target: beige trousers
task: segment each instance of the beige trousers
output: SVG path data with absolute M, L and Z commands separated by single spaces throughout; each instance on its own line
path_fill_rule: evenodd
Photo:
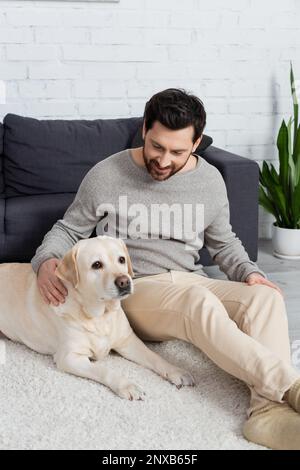
M 253 411 L 265 406 L 271 401 L 283 402 L 283 396 L 300 374 L 291 364 L 291 360 L 287 316 L 283 297 L 277 290 L 271 287 L 257 284 L 250 286 L 244 282 L 212 279 L 193 273 L 171 270 L 170 272 L 134 279 L 134 293 L 121 302 L 123 308 L 133 329 L 142 340 L 157 341 L 180 339 L 191 343 L 202 351 L 223 370 L 245 382 L 249 387 L 251 392 L 250 405 L 247 411 L 248 418 Z

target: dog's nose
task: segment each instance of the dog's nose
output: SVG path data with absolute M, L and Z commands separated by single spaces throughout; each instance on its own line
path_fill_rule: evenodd
M 115 285 L 120 289 L 127 289 L 129 287 L 130 281 L 128 277 L 124 275 L 120 275 L 122 276 L 118 276 L 115 280 Z

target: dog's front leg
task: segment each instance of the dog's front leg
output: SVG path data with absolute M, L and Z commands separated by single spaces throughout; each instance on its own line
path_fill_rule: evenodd
M 136 335 L 133 331 L 130 336 L 119 346 L 113 349 L 127 359 L 152 370 L 175 385 L 180 388 L 184 385 L 188 385 L 192 386 L 195 385 L 195 381 L 192 375 L 188 372 L 171 364 L 146 346 Z
M 126 377 L 122 377 L 110 370 L 100 361 L 91 362 L 88 357 L 72 352 L 61 354 L 55 354 L 55 359 L 58 369 L 75 375 L 93 380 L 103 384 L 107 386 L 119 396 L 131 400 L 143 400 L 145 394 L 139 387 L 132 383 L 130 383 Z

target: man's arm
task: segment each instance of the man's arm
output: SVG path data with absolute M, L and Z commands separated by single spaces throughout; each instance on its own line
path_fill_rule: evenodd
M 66 252 L 70 250 L 80 239 L 88 238 L 93 231 L 98 221 L 101 217 L 96 215 L 95 184 L 95 171 L 93 166 L 88 172 L 83 179 L 80 185 L 76 195 L 73 201 L 64 214 L 63 219 L 59 219 L 53 226 L 51 230 L 47 232 L 43 239 L 42 244 L 38 247 L 34 256 L 31 260 L 32 269 L 37 273 L 40 265 L 49 258 L 62 258 Z
M 222 206 L 214 220 L 204 231 L 204 243 L 214 262 L 218 264 L 221 271 L 225 273 L 229 280 L 244 282 L 249 274 L 256 271 L 267 279 L 267 275 L 253 262 L 250 259 L 245 249 L 240 240 L 232 230 L 230 222 L 230 215 L 229 204 L 225 182 L 221 176 Z

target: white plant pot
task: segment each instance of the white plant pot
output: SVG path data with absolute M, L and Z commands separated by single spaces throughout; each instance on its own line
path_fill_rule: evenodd
M 273 245 L 273 253 L 276 257 L 285 259 L 289 259 L 293 260 L 300 259 L 300 229 L 294 229 L 282 228 L 274 225 L 273 222 L 272 229 L 273 235 L 272 239 Z

